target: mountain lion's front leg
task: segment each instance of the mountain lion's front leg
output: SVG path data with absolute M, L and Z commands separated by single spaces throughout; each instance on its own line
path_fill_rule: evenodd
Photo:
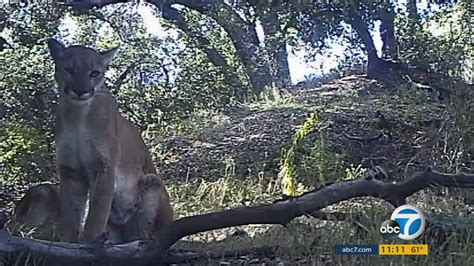
M 92 181 L 89 200 L 89 212 L 85 223 L 84 230 L 81 236 L 81 242 L 91 242 L 98 238 L 101 234 L 105 232 L 110 213 L 114 190 L 114 183 L 115 179 L 114 174 L 114 165 L 104 165 L 103 170 L 98 172 L 96 176 Z
M 67 242 L 78 242 L 81 229 L 81 222 L 84 216 L 87 201 L 88 189 L 87 183 L 81 177 L 79 171 L 69 168 L 70 167 L 60 165 L 58 169 L 61 181 L 60 182 L 60 217 L 59 222 L 60 240 Z

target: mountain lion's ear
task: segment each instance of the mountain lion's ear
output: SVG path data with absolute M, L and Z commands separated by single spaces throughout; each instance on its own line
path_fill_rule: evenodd
M 47 44 L 53 59 L 57 59 L 63 55 L 64 54 L 65 46 L 60 42 L 55 39 L 51 38 L 52 39 L 48 39 Z
M 112 60 L 117 52 L 119 48 L 118 46 L 116 47 L 99 53 L 102 55 L 105 65 L 108 65 Z

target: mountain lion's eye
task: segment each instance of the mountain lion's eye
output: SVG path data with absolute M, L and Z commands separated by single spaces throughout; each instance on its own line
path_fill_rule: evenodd
M 91 77 L 95 77 L 99 76 L 100 72 L 96 70 L 92 71 L 91 71 L 90 75 Z

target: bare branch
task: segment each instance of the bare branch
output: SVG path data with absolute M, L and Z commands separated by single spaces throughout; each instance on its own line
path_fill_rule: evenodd
M 131 71 L 135 68 L 137 64 L 135 63 L 134 63 L 130 65 L 122 72 L 114 83 L 113 88 L 117 90 L 119 90 L 125 80 Z
M 64 2 L 66 6 L 71 6 L 75 9 L 80 11 L 95 8 L 93 7 L 100 8 L 109 5 L 113 4 L 122 3 L 132 2 L 133 1 L 125 0 L 97 0 L 77 1 L 71 1 L 65 0 Z
M 42 240 L 24 238 L 12 236 L 6 231 L 0 231 L 0 253 L 1 257 L 11 257 L 11 253 L 20 253 L 23 251 L 27 251 L 31 252 L 33 256 L 46 256 L 53 261 L 60 261 L 64 263 L 78 262 L 87 263 L 96 262 L 100 265 L 105 259 L 109 262 L 118 262 L 126 264 L 128 262 L 139 263 L 144 263 L 148 259 L 147 248 L 152 246 L 152 241 L 136 241 L 120 245 L 111 245 L 95 246 L 94 244 L 88 245 L 84 245 L 72 243 L 53 242 Z M 99 256 L 102 252 L 103 256 Z
M 264 257 L 274 255 L 279 246 L 264 246 L 262 247 L 253 248 L 249 248 L 234 250 L 228 250 L 220 252 L 200 252 L 185 250 L 172 250 L 169 252 L 164 260 L 165 263 L 188 263 L 200 261 L 205 260 L 222 259 L 227 258 L 232 258 L 253 255 Z
M 363 142 L 368 142 L 377 140 L 383 137 L 385 134 L 382 130 L 379 134 L 379 135 L 372 137 L 365 137 L 367 138 L 355 136 L 351 136 L 344 132 L 343 135 L 345 137 L 350 140 L 358 141 Z
M 229 65 L 226 59 L 213 45 L 205 36 L 198 31 L 194 30 L 186 21 L 182 13 L 178 9 L 174 8 L 169 4 L 161 3 L 163 4 L 154 4 L 161 10 L 163 18 L 168 20 L 172 22 L 181 30 L 188 35 L 191 41 L 195 43 L 197 47 L 203 51 L 211 62 L 216 66 L 223 69 L 224 74 L 230 82 L 230 84 L 236 85 L 241 88 L 245 87 L 239 77 L 235 70 Z
M 110 19 L 105 16 L 101 13 L 96 11 L 88 11 L 87 13 L 92 19 L 96 19 L 103 22 L 108 24 L 117 35 L 122 42 L 127 43 L 132 43 L 126 39 L 122 34 L 120 27 Z
M 30 251 L 35 255 L 43 255 L 60 261 L 64 264 L 68 262 L 92 262 L 100 264 L 112 262 L 116 265 L 118 263 L 127 265 L 131 263 L 136 265 L 161 262 L 165 261 L 168 249 L 182 237 L 202 232 L 229 227 L 252 224 L 286 224 L 296 217 L 311 214 L 327 206 L 356 197 L 370 196 L 386 200 L 394 206 L 398 206 L 406 203 L 406 198 L 419 190 L 435 186 L 474 188 L 474 174 L 459 173 L 455 174 L 441 173 L 428 168 L 425 172 L 399 183 L 389 183 L 369 178 L 337 183 L 309 192 L 299 197 L 277 202 L 269 205 L 239 208 L 182 218 L 161 229 L 157 234 L 156 241 L 148 241 L 144 240 L 118 245 L 88 245 L 42 241 L 11 236 L 7 232 L 0 233 L 0 253 Z
M 219 212 L 183 218 L 163 228 L 158 234 L 159 243 L 157 251 L 163 253 L 173 244 L 182 237 L 211 230 L 234 226 L 253 224 L 278 224 L 285 225 L 294 218 L 342 201 L 356 197 L 371 196 L 383 199 L 395 206 L 405 205 L 407 197 L 422 189 L 435 185 L 450 187 L 474 188 L 474 175 L 461 173 L 457 174 L 449 174 L 432 171 L 429 167 L 427 171 L 413 178 L 397 184 L 383 182 L 371 179 L 364 179 L 334 184 L 315 191 L 310 192 L 299 197 L 264 206 L 240 208 Z

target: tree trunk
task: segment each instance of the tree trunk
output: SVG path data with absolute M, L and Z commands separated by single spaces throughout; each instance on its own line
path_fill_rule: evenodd
M 240 78 L 235 70 L 228 63 L 224 56 L 220 52 L 215 49 L 207 38 L 195 30 L 193 30 L 185 20 L 181 12 L 173 7 L 169 4 L 164 4 L 160 6 L 163 18 L 172 22 L 181 30 L 186 34 L 187 34 L 190 39 L 195 42 L 198 48 L 204 52 L 209 60 L 218 68 L 222 68 L 227 82 L 232 85 L 238 89 L 237 94 L 240 100 L 244 100 L 242 99 L 245 98 L 246 87 Z
M 395 35 L 395 31 L 394 20 L 396 15 L 391 4 L 387 2 L 385 7 L 379 11 L 379 17 L 381 22 L 380 27 L 380 35 L 383 43 L 382 50 L 382 58 L 387 58 L 396 59 L 398 58 L 397 47 L 397 43 Z
M 287 85 L 291 84 L 290 74 L 288 60 L 288 53 L 286 47 L 286 41 L 280 26 L 280 22 L 278 16 L 279 9 L 276 7 L 271 7 L 261 12 L 259 17 L 264 33 L 265 39 L 264 39 L 266 51 L 268 54 L 269 62 L 273 79 L 278 87 L 284 87 Z
M 417 11 L 417 5 L 416 1 L 418 0 L 408 0 L 406 6 L 407 4 L 407 8 L 409 15 L 412 20 L 417 21 L 420 19 L 419 15 Z
M 262 92 L 272 81 L 271 71 L 266 63 L 261 51 L 255 27 L 255 25 L 250 25 L 243 20 L 230 6 L 219 0 L 196 1 L 174 0 L 147 0 L 151 3 L 158 7 L 165 4 L 179 4 L 208 16 L 215 20 L 228 34 L 233 44 L 237 51 L 239 57 L 245 68 L 253 88 L 255 92 Z
M 379 63 L 382 60 L 377 56 L 377 51 L 374 44 L 368 28 L 368 25 L 363 21 L 361 17 L 357 12 L 357 8 L 358 2 L 356 4 L 350 3 L 346 8 L 346 14 L 345 16 L 346 20 L 357 33 L 359 37 L 362 41 L 364 45 L 365 51 L 366 49 L 368 55 L 367 72 L 367 76 L 375 76 Z
M 244 66 L 252 84 L 253 89 L 257 92 L 261 92 L 272 83 L 272 78 L 270 70 L 262 54 L 254 25 L 248 25 L 232 10 L 225 4 L 217 4 L 221 8 L 215 8 L 216 10 L 209 13 L 209 14 L 229 35 L 236 49 L 240 59 Z

